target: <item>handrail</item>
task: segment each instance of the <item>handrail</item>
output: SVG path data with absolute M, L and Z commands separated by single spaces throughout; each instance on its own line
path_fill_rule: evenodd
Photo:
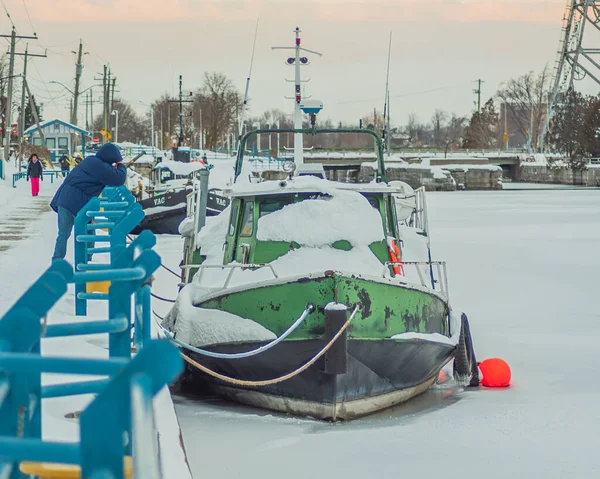
M 279 277 L 270 263 L 264 263 L 262 264 L 238 264 L 216 265 L 208 265 L 196 264 L 182 265 L 179 267 L 183 270 L 194 269 L 198 269 L 200 273 L 196 281 L 200 284 L 205 269 L 231 269 L 222 287 L 223 288 L 227 288 L 232 278 L 235 269 L 248 269 L 257 268 L 268 267 L 272 273 L 275 279 L 278 279 Z
M 385 262 L 383 266 L 382 276 L 387 277 L 390 271 L 388 266 L 413 266 L 419 278 L 421 286 L 431 289 L 436 289 L 434 285 L 439 284 L 441 293 L 448 298 L 449 294 L 447 272 L 446 263 L 442 261 L 424 261 L 408 262 L 401 261 L 397 262 Z M 430 274 L 433 281 L 432 285 L 430 281 L 426 280 L 419 266 L 426 266 L 428 275 Z M 395 279 L 406 279 L 401 275 L 395 275 Z M 433 275 L 433 267 L 435 267 L 437 274 Z M 406 274 L 406 268 L 404 268 Z
M 248 138 L 254 135 L 264 133 L 295 133 L 310 134 L 335 133 L 366 134 L 372 136 L 375 141 L 377 149 L 378 169 L 377 175 L 385 182 L 387 181 L 387 175 L 383 155 L 383 143 L 381 138 L 375 131 L 367 129 L 354 129 L 350 128 L 334 129 L 326 129 L 309 128 L 305 129 L 260 129 L 249 131 L 240 140 L 235 168 L 235 180 L 241 174 L 245 148 Z
M 106 188 L 104 194 L 115 210 L 123 209 L 124 215 L 108 228 L 112 230 L 108 252 L 112 262 L 106 266 L 87 262 L 87 254 L 97 248 L 88 248 L 86 241 L 98 239 L 86 234 L 90 219 L 85 212 L 99 209 L 99 199 L 92 199 L 77 218 L 80 242 L 75 238 L 76 259 L 85 259 L 77 265 L 77 273 L 65 260 L 56 260 L 0 320 L 0 477 L 14 479 L 29 477 L 32 463 L 18 465 L 19 461 L 40 461 L 81 466 L 82 477 L 101 477 L 124 478 L 124 455 L 132 453 L 137 477 L 158 479 L 160 472 L 153 418 L 152 397 L 181 372 L 183 363 L 178 350 L 166 340 L 151 340 L 150 321 L 151 304 L 149 280 L 160 264 L 160 256 L 150 249 L 157 243 L 154 235 L 146 230 L 127 246 L 125 235 L 141 209 L 132 206 L 131 193 L 121 188 Z M 75 444 L 42 441 L 42 398 L 60 397 L 90 393 L 98 395 L 83 412 L 80 419 L 80 442 Z M 109 316 L 107 320 L 46 325 L 42 319 L 65 293 L 69 283 L 77 285 L 76 302 L 91 299 L 108 299 Z M 67 357 L 44 357 L 40 355 L 41 339 L 89 334 L 109 334 L 109 358 L 105 360 Z M 41 373 L 105 376 L 99 379 L 41 386 Z M 86 283 L 105 280 L 120 281 L 119 288 L 110 288 L 109 294 L 85 293 Z M 132 359 L 131 336 L 133 324 L 137 354 Z M 135 316 L 131 316 L 131 297 L 135 304 Z M 130 439 L 123 448 L 123 436 Z

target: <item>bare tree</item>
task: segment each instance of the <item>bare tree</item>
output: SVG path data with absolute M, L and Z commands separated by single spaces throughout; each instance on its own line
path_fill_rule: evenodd
M 551 75 L 547 65 L 538 75 L 532 72 L 510 80 L 503 84 L 497 94 L 498 98 L 505 104 L 515 124 L 516 130 L 525 138 L 529 137 L 533 139 L 531 147 L 535 148 L 541 134 L 547 110 L 547 105 Z
M 209 148 L 214 148 L 223 141 L 229 132 L 237 133 L 237 120 L 242 102 L 242 98 L 229 79 L 222 73 L 214 72 L 205 74 L 204 83 L 200 90 L 194 97 L 193 111 L 194 117 L 200 117 L 199 109 L 201 112 L 205 146 Z

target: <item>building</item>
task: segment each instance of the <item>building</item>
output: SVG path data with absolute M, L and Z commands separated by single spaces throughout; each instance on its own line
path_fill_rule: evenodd
M 89 132 L 76 126 L 61 120 L 57 119 L 43 122 L 40 125 L 46 143 L 44 146 L 51 152 L 51 160 L 55 161 L 64 153 L 69 154 L 73 154 L 77 146 L 81 145 L 82 153 L 85 157 L 85 147 L 86 137 L 90 136 Z M 36 146 L 42 146 L 42 142 L 38 130 L 37 125 L 34 125 L 24 131 L 28 142 Z

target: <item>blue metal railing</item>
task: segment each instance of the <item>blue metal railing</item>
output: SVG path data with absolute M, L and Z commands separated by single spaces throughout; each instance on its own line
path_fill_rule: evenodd
M 0 478 L 25 479 L 31 472 L 23 461 L 40 461 L 81 466 L 82 478 L 125 478 L 124 458 L 132 453 L 136 477 L 158 479 L 159 468 L 153 420 L 152 397 L 165 385 L 171 382 L 182 369 L 182 361 L 177 349 L 165 341 L 150 340 L 150 286 L 146 283 L 160 264 L 160 257 L 151 249 L 156 241 L 153 233 L 145 232 L 127 246 L 125 235 L 133 218 L 139 217 L 123 189 L 106 189 L 101 200 L 92 200 L 84 209 L 95 213 L 101 206 L 109 211 L 123 211 L 122 215 L 111 228 L 110 251 L 111 264 L 105 269 L 93 271 L 80 266 L 91 266 L 87 259 L 89 237 L 76 241 L 76 257 L 85 258 L 76 272 L 65 260 L 58 260 L 38 279 L 0 320 Z M 47 313 L 66 292 L 68 284 L 74 283 L 77 288 L 90 282 L 105 280 L 118 283 L 118 287 L 109 289 L 109 320 L 45 325 Z M 41 441 L 41 421 L 42 399 L 91 393 L 98 395 L 80 416 L 80 443 L 75 444 Z M 41 339 L 89 334 L 109 334 L 109 359 L 43 357 L 39 354 Z M 41 386 L 41 373 L 52 373 L 103 376 L 107 378 Z M 78 214 L 80 230 L 87 227 L 92 216 Z M 131 337 L 132 321 L 137 355 L 131 359 Z M 131 312 L 131 297 L 135 303 L 133 319 Z
M 69 171 L 55 170 L 48 170 L 41 173 L 46 177 L 50 177 L 51 183 L 53 183 L 55 178 L 61 175 L 61 177 L 66 177 L 69 173 Z M 12 178 L 12 184 L 13 188 L 16 188 L 16 183 L 18 180 L 26 178 L 27 174 L 23 172 L 13 173 Z

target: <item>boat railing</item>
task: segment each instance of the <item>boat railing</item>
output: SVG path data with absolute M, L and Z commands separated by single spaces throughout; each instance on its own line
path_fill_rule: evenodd
M 409 226 L 423 230 L 428 235 L 428 214 L 426 201 L 425 196 L 425 187 L 421 187 L 415 190 L 415 208 L 412 214 L 410 219 Z
M 440 291 L 444 296 L 449 297 L 447 272 L 446 263 L 441 261 L 425 261 L 421 262 L 385 262 L 382 274 L 385 277 L 389 275 L 389 266 L 399 266 L 401 269 L 401 275 L 396 275 L 395 278 L 407 278 L 412 275 L 409 274 L 411 270 L 415 272 L 419 280 L 420 285 L 429 288 Z
M 278 279 L 279 277 L 272 265 L 268 263 L 262 264 L 239 264 L 217 265 L 188 264 L 180 266 L 180 268 L 186 271 L 188 278 L 190 270 L 198 270 L 198 276 L 194 279 L 197 283 L 201 284 L 205 271 L 209 269 L 218 270 L 229 270 L 229 271 L 222 285 L 218 289 L 224 289 L 228 288 L 234 273 L 238 269 L 249 269 L 268 268 L 272 274 L 274 279 Z M 213 280 L 211 278 L 211 287 L 215 287 Z M 185 283 L 180 285 L 181 286 L 185 286 Z

